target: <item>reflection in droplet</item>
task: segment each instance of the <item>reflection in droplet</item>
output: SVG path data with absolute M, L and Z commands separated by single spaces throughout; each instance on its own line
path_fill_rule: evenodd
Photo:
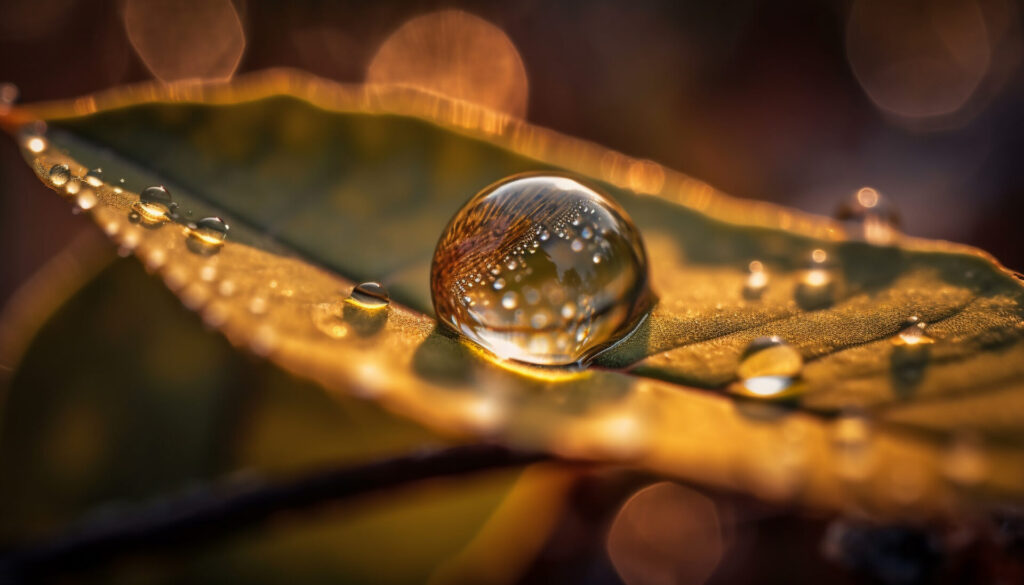
M 860 239 L 875 245 L 888 245 L 897 237 L 900 221 L 898 212 L 894 204 L 887 198 L 871 187 L 863 187 L 841 203 L 835 214 L 836 219 L 845 222 L 847 235 L 852 238 Z
M 794 383 L 799 376 L 803 366 L 802 356 L 796 349 L 777 336 L 766 336 L 753 339 L 741 357 L 737 372 L 744 393 L 750 396 L 765 398 L 775 397 L 787 391 Z
M 130 217 L 134 221 L 138 221 L 147 226 L 158 226 L 170 220 L 176 206 L 169 191 L 164 186 L 151 186 L 141 191 L 139 200 L 132 203 L 131 208 L 133 213 Z
M 188 248 L 193 252 L 205 255 L 215 253 L 224 243 L 228 235 L 229 227 L 220 217 L 208 217 L 200 220 L 186 229 L 187 243 Z
M 769 278 L 762 262 L 755 260 L 749 263 L 748 268 L 749 272 L 743 288 L 743 297 L 749 300 L 755 300 L 761 298 L 769 283 Z
M 52 185 L 59 187 L 63 186 L 71 179 L 71 173 L 68 164 L 59 163 L 52 166 L 49 171 L 48 176 Z
M 725 546 L 722 535 L 722 527 L 716 506 L 712 500 L 696 491 L 671 482 L 661 482 L 645 488 L 635 494 L 622 506 L 610 528 L 606 544 L 608 555 L 616 571 L 626 585 L 651 585 L 702 584 L 709 578 L 722 558 Z
M 381 283 L 373 281 L 361 283 L 354 287 L 349 297 L 349 301 L 364 309 L 375 310 L 384 308 L 388 306 L 390 299 L 388 292 Z
M 436 313 L 441 321 L 498 356 L 535 364 L 558 365 L 578 362 L 628 333 L 650 305 L 646 257 L 638 232 L 622 208 L 602 194 L 567 177 L 531 175 L 515 178 L 489 187 L 468 202 L 450 222 L 438 244 L 432 265 L 431 286 Z M 501 266 L 505 286 L 498 292 L 491 286 L 476 286 L 476 282 L 494 282 L 488 266 Z M 596 265 L 591 258 L 599 252 L 603 260 Z M 591 238 L 580 237 L 583 228 L 590 230 Z M 550 239 L 540 239 L 547 232 Z

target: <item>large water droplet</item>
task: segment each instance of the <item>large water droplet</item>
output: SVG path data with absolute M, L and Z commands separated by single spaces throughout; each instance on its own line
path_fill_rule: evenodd
M 191 251 L 205 255 L 215 253 L 223 244 L 230 228 L 220 217 L 208 217 L 200 220 L 186 229 L 188 247 Z
M 839 205 L 835 215 L 836 219 L 845 222 L 847 235 L 852 238 L 861 239 L 869 243 L 877 245 L 885 245 L 891 243 L 898 234 L 898 229 L 900 222 L 899 214 L 894 204 L 875 189 L 870 187 L 862 187 Z
M 766 336 L 753 339 L 741 357 L 737 370 L 737 374 L 741 380 L 740 393 L 755 397 L 770 398 L 780 396 L 792 387 L 799 376 L 803 366 L 802 356 L 796 349 L 777 336 Z
M 61 164 L 56 164 L 51 167 L 48 174 L 50 182 L 55 186 L 60 187 L 65 185 L 71 179 L 71 173 L 68 165 L 60 163 Z
M 373 281 L 368 281 L 360 284 L 354 287 L 350 295 L 349 300 L 362 308 L 369 309 L 380 309 L 386 307 L 390 301 L 389 293 L 381 283 Z
M 578 362 L 626 335 L 651 305 L 645 252 L 638 232 L 624 210 L 607 197 L 567 177 L 534 175 L 518 177 L 490 186 L 469 201 L 449 223 L 435 250 L 431 278 L 434 305 L 439 320 L 501 357 L 535 364 L 558 365 Z M 500 266 L 504 287 L 474 286 L 475 282 L 493 283 L 497 278 L 487 270 L 490 265 Z M 571 302 L 573 311 L 563 310 Z

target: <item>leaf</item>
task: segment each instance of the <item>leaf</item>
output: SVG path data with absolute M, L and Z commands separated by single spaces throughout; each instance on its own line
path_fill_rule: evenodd
M 90 511 L 97 517 L 123 507 L 210 489 L 213 482 L 255 482 L 399 455 L 447 441 L 408 421 L 395 418 L 373 404 L 343 397 L 333 400 L 315 386 L 295 379 L 268 362 L 254 362 L 208 331 L 134 261 L 111 262 L 107 252 L 102 270 L 33 332 L 17 371 L 5 386 L 0 439 L 0 542 L 19 543 L 55 533 Z M 174 558 L 154 563 L 160 574 L 190 581 L 213 580 L 222 575 L 251 582 L 279 583 L 281 578 L 384 583 L 446 583 L 445 574 L 474 571 L 483 555 L 477 539 L 506 541 L 497 558 L 504 570 L 495 582 L 514 579 L 546 537 L 577 472 L 547 464 L 409 486 L 306 513 L 280 514 L 259 531 L 248 531 L 178 552 Z M 132 572 L 116 565 L 103 581 L 124 581 Z M 44 271 L 50 284 L 66 277 L 66 271 Z M 53 286 L 39 286 L 35 298 L 53 294 Z M 56 266 L 67 268 L 68 260 L 61 257 Z
M 339 393 L 371 397 L 393 411 L 455 436 L 482 436 L 567 457 L 627 462 L 669 475 L 817 506 L 860 509 L 895 515 L 949 513 L 965 503 L 1016 500 L 1024 490 L 1024 453 L 1004 439 L 1019 439 L 1024 385 L 1021 283 L 982 252 L 954 244 L 900 237 L 894 246 L 875 246 L 849 238 L 835 222 L 775 207 L 735 200 L 677 173 L 465 103 L 388 86 L 341 86 L 292 72 L 275 71 L 220 85 L 135 86 L 75 101 L 11 112 L 4 126 L 38 117 L 49 122 L 47 151 L 25 154 L 44 182 L 52 165 L 66 161 L 76 177 L 101 166 L 111 182 L 98 189 L 93 218 L 123 247 L 131 249 L 185 301 L 231 340 Z M 510 174 L 553 169 L 575 173 L 608 192 L 633 216 L 645 240 L 657 305 L 638 331 L 584 372 L 556 372 L 497 363 L 438 327 L 430 316 L 428 269 L 434 243 L 451 215 L 479 189 Z M 734 384 L 739 357 L 751 338 L 779 334 L 799 349 L 806 362 L 796 411 L 721 395 Z M 232 227 L 229 242 L 212 257 L 190 252 L 180 224 L 149 230 L 127 221 L 129 207 L 143 188 L 163 183 L 192 218 L 220 214 Z M 923 318 L 935 342 L 908 382 L 891 341 L 908 315 Z M 798 289 L 806 259 L 818 248 L 836 262 L 834 294 L 806 303 Z M 343 302 L 355 282 L 382 279 L 396 301 L 385 313 L 373 317 Z M 760 300 L 747 300 L 742 293 L 748 262 L 757 259 L 769 267 L 771 283 Z M 963 428 L 981 434 L 981 445 L 966 452 L 984 473 L 959 473 Z

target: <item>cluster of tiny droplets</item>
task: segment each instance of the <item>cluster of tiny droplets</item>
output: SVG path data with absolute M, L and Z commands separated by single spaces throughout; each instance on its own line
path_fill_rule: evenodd
M 567 352 L 574 342 L 578 347 L 588 340 L 595 311 L 593 299 L 589 295 L 580 294 L 574 299 L 567 299 L 565 288 L 554 282 L 533 286 L 525 284 L 533 274 L 529 259 L 546 243 L 561 240 L 569 243 L 569 248 L 595 265 L 604 262 L 612 251 L 607 238 L 607 229 L 599 225 L 596 205 L 581 201 L 548 222 L 532 226 L 526 235 L 511 243 L 511 251 L 497 263 L 492 263 L 472 272 L 455 282 L 453 293 L 467 310 L 480 305 L 487 308 L 497 305 L 511 314 L 513 323 L 539 331 L 555 324 L 558 319 L 571 324 L 568 328 L 558 327 L 553 340 L 555 349 L 560 352 Z M 544 336 L 533 336 L 530 342 L 536 351 L 548 351 L 551 340 Z M 519 292 L 512 291 L 513 283 L 520 285 Z M 453 315 L 450 321 L 457 326 L 457 318 Z

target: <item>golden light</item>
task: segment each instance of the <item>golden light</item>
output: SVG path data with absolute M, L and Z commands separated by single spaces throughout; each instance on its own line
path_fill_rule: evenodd
M 632 496 L 621 508 L 611 527 L 606 544 L 608 554 L 617 573 L 627 585 L 659 585 L 700 584 L 708 579 L 721 560 L 724 548 L 721 523 L 714 502 L 694 490 L 669 482 L 661 482 L 643 489 Z
M 503 31 L 485 20 L 460 10 L 445 10 L 416 17 L 405 23 L 385 40 L 369 65 L 367 79 L 369 83 L 407 85 L 477 104 L 519 117 L 525 117 L 527 109 L 528 85 L 525 67 L 515 46 Z
M 906 118 L 924 118 L 949 115 L 964 107 L 976 91 L 989 70 L 992 49 L 983 11 L 975 0 L 968 0 L 891 2 L 887 0 L 859 0 L 852 7 L 848 18 L 846 40 L 848 57 L 852 70 L 868 97 L 882 110 Z
M 880 199 L 878 191 L 870 187 L 862 187 L 856 194 L 856 198 L 859 204 L 865 208 L 874 208 L 878 203 Z
M 825 250 L 819 248 L 812 251 L 811 257 L 814 263 L 821 264 L 827 261 L 828 256 Z
M 28 139 L 26 143 L 26 147 L 30 152 L 38 154 L 46 150 L 47 146 L 45 139 L 38 137 L 33 137 Z
M 804 277 L 803 282 L 808 285 L 814 287 L 818 287 L 823 286 L 829 283 L 831 279 L 829 275 L 826 271 L 819 269 L 808 271 Z
M 142 61 L 155 77 L 165 82 L 186 81 L 225 81 L 231 78 L 238 66 L 246 45 L 242 23 L 231 0 L 125 0 L 123 11 L 123 20 L 129 40 Z

